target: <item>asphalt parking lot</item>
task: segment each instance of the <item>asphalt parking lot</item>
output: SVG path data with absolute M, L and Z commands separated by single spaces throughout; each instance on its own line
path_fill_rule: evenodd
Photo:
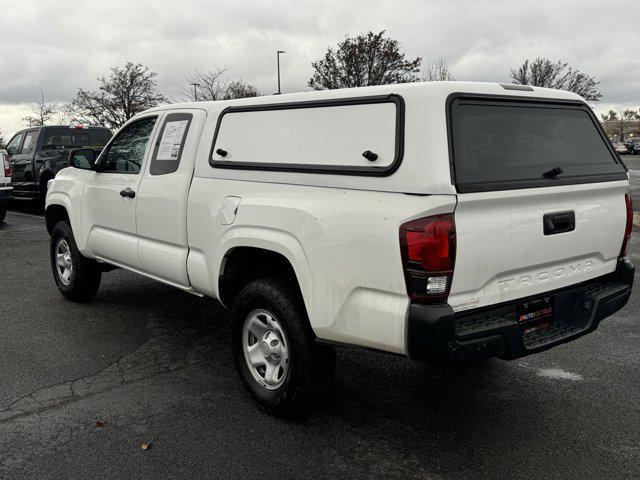
M 204 300 L 121 270 L 106 274 L 95 302 L 83 306 L 64 301 L 55 288 L 48 261 L 48 237 L 42 218 L 30 208 L 15 204 L 0 232 L 0 478 L 372 478 L 524 478 L 603 479 L 640 478 L 640 288 L 625 309 L 603 323 L 597 332 L 543 354 L 511 362 L 495 361 L 469 366 L 422 365 L 399 357 L 357 350 L 340 350 L 335 384 L 324 392 L 320 407 L 304 425 L 278 420 L 259 413 L 243 391 L 231 361 L 228 318 L 214 301 Z M 626 159 L 632 169 L 634 206 L 640 208 L 640 163 Z M 632 260 L 640 264 L 637 227 L 631 242 Z M 141 450 L 141 443 L 152 443 L 151 449 Z

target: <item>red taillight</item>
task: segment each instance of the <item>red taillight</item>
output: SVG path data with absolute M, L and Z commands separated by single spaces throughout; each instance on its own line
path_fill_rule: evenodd
M 399 233 L 401 252 L 408 294 L 412 299 L 425 302 L 444 301 L 449 295 L 455 262 L 456 244 L 456 238 L 455 223 L 453 214 L 442 214 L 411 221 L 401 225 Z
M 633 212 L 632 201 L 629 193 L 625 193 L 626 215 L 626 223 L 624 236 L 619 258 L 625 258 L 628 254 L 628 245 L 633 225 Z
M 7 155 L 2 154 L 2 158 L 4 166 L 4 176 L 7 177 L 11 177 L 11 173 L 12 173 L 10 165 L 9 158 Z

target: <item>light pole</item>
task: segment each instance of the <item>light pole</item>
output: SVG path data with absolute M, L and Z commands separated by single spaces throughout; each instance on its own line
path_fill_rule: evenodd
M 278 50 L 277 53 L 277 71 L 278 89 L 277 94 L 281 94 L 281 90 L 280 73 L 280 59 L 279 61 L 280 54 L 287 53 L 284 51 Z
M 194 89 L 194 101 L 196 102 L 198 101 L 197 94 L 197 87 L 201 86 L 199 85 L 201 84 L 197 83 L 193 82 L 195 83 L 190 83 L 191 87 L 192 85 Z

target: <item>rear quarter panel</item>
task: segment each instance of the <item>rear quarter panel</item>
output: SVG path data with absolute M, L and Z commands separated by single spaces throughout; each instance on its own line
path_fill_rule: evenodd
M 188 223 L 190 253 L 188 274 L 195 289 L 218 298 L 218 279 L 225 254 L 236 246 L 249 246 L 277 251 L 289 259 L 297 275 L 312 327 L 319 338 L 371 347 L 405 354 L 405 321 L 409 299 L 406 292 L 398 239 L 398 227 L 408 219 L 454 211 L 455 196 L 422 196 L 316 187 L 231 181 L 196 177 L 193 181 L 189 198 Z M 242 197 L 236 218 L 232 225 L 221 225 L 220 207 L 226 195 Z

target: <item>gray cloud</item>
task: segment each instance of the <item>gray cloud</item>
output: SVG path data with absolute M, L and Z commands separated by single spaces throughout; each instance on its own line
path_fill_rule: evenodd
M 637 0 L 615 0 L 606 2 L 586 0 L 532 0 L 374 1 L 370 0 L 226 1 L 184 0 L 179 2 L 167 1 L 109 0 L 85 2 L 67 2 L 56 0 L 0 0 L 3 23 L 0 33 L 0 104 L 17 106 L 36 99 L 42 86 L 49 101 L 69 101 L 78 87 L 94 88 L 97 75 L 107 74 L 109 67 L 129 61 L 142 62 L 158 72 L 159 87 L 169 96 L 179 97 L 185 74 L 197 67 L 202 70 L 228 64 L 231 75 L 255 83 L 264 94 L 275 91 L 275 49 L 288 51 L 282 59 L 283 91 L 304 91 L 311 72 L 310 62 L 322 55 L 327 46 L 334 45 L 346 35 L 369 30 L 387 29 L 390 35 L 400 40 L 405 52 L 411 56 L 422 56 L 425 60 L 445 58 L 459 80 L 507 81 L 510 68 L 528 57 L 543 56 L 565 60 L 600 80 L 604 96 L 602 104 L 626 104 L 640 106 L 640 57 L 637 53 L 640 37 L 636 16 Z

